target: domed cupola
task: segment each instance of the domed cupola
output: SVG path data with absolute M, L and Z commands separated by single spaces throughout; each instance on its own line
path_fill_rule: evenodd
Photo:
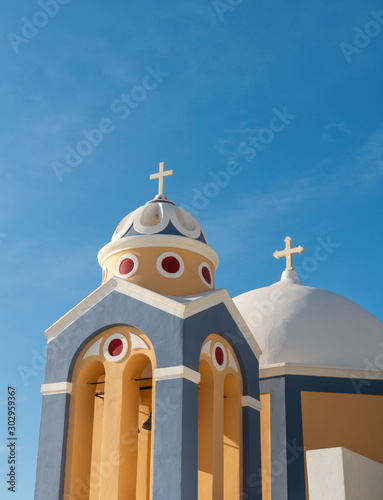
M 195 217 L 183 208 L 168 200 L 163 192 L 163 181 L 165 176 L 172 175 L 174 171 L 164 172 L 164 163 L 160 163 L 160 174 L 151 175 L 152 179 L 160 178 L 159 194 L 155 198 L 126 216 L 117 227 L 110 242 L 101 249 L 98 255 L 98 260 L 103 270 L 103 282 L 114 276 L 122 278 L 159 293 L 167 295 L 184 296 L 196 294 L 214 289 L 214 274 L 219 262 L 218 255 L 209 245 L 201 225 Z
M 363 370 L 366 366 L 366 359 L 374 359 L 376 352 L 380 352 L 383 344 L 383 323 L 365 309 L 348 299 L 338 294 L 305 285 L 301 283 L 292 265 L 292 254 L 305 251 L 302 247 L 291 249 L 291 238 L 286 238 L 286 251 L 275 252 L 274 257 L 287 257 L 287 268 L 283 273 L 280 281 L 270 286 L 250 291 L 238 296 L 233 299 L 261 348 L 263 353 L 260 358 L 260 367 L 282 364 L 301 365 L 355 369 Z

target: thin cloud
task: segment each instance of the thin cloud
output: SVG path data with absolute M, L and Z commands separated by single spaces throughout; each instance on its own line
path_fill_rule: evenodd
M 380 130 L 373 133 L 370 138 L 367 142 L 363 149 L 367 158 L 374 160 L 379 159 L 383 159 L 383 130 Z
M 360 159 L 360 179 L 365 188 L 373 184 L 378 180 L 383 178 L 383 130 L 379 130 L 372 134 L 370 138 L 365 145 Z
M 352 132 L 347 128 L 343 122 L 335 123 L 329 124 L 323 127 L 322 136 L 322 141 L 326 143 L 334 143 L 338 141 L 341 136 L 347 136 L 352 135 Z
M 245 125 L 236 129 L 229 129 L 224 131 L 224 136 L 218 139 L 215 145 L 215 149 L 221 154 L 226 156 L 230 155 L 234 157 L 238 157 L 239 155 L 237 151 L 238 145 L 242 142 L 247 140 L 249 136 L 255 134 L 261 130 L 261 127 L 252 127 Z

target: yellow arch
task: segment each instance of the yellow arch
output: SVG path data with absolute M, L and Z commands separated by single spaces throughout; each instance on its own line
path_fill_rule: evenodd
M 221 336 L 217 334 L 211 334 L 205 341 L 201 350 L 199 370 L 201 375 L 201 380 L 199 388 L 199 399 L 198 418 L 199 440 L 198 466 L 199 472 L 198 496 L 199 500 L 231 500 L 240 496 L 242 485 L 242 378 L 237 358 L 230 344 Z M 217 362 L 216 351 L 219 347 L 221 356 Z
M 67 448 L 65 491 L 73 500 L 97 500 L 104 498 L 117 499 L 121 497 L 142 500 L 149 500 L 151 488 L 152 431 L 141 431 L 143 417 L 152 411 L 154 390 L 140 391 L 142 384 L 133 380 L 141 378 L 143 369 L 148 366 L 150 380 L 155 366 L 155 354 L 147 337 L 137 329 L 127 326 L 119 326 L 105 330 L 92 340 L 81 352 L 75 364 L 72 382 L 73 390 L 71 398 Z M 108 355 L 108 342 L 117 335 L 123 340 L 124 348 L 120 356 L 114 358 Z M 130 451 L 134 440 L 134 451 Z M 133 346 L 132 337 L 136 341 Z M 152 384 L 151 380 L 145 382 Z

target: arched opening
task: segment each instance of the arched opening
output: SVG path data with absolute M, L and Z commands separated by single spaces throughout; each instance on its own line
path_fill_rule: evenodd
M 239 497 L 241 486 L 241 444 L 242 440 L 241 423 L 242 419 L 241 414 L 242 409 L 241 404 L 241 395 L 239 382 L 237 377 L 232 374 L 228 374 L 225 378 L 224 385 L 224 434 L 223 438 L 224 442 L 224 500 L 232 500 Z
M 198 400 L 198 498 L 202 500 L 212 500 L 213 496 L 213 416 L 214 394 L 214 381 L 212 369 L 207 361 L 201 359 L 199 367 L 199 371 L 201 375 L 201 381 L 199 385 Z
M 68 455 L 67 470 L 70 480 L 70 499 L 99 500 L 101 447 L 103 432 L 103 421 L 104 409 L 103 390 L 105 379 L 104 365 L 98 361 L 91 361 L 79 367 L 73 378 L 73 401 L 70 418 L 73 423 L 70 429 L 72 439 L 68 440 Z
M 213 333 L 206 340 L 201 349 L 199 369 L 201 380 L 199 387 L 198 411 L 198 500 L 232 500 L 240 497 L 242 485 L 242 379 L 240 369 L 234 351 L 225 339 L 219 335 Z
M 73 374 L 69 424 L 68 430 L 67 451 L 64 497 L 73 500 L 98 500 L 106 498 L 119 498 L 139 500 L 149 500 L 152 487 L 151 482 L 153 433 L 150 419 L 154 389 L 152 385 L 152 376 L 155 365 L 155 356 L 149 342 L 141 332 L 131 327 L 119 326 L 104 331 L 85 346 L 76 363 Z
M 150 500 L 152 466 L 151 459 L 152 453 L 154 417 L 151 419 L 153 408 L 153 368 L 149 357 L 144 354 L 135 354 L 129 360 L 124 371 L 123 380 L 120 461 L 119 488 L 119 497 L 134 500 Z

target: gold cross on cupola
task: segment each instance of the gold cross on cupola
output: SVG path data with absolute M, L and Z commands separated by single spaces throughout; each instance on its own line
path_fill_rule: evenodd
M 285 250 L 281 251 L 275 251 L 273 254 L 274 257 L 278 259 L 282 257 L 286 257 L 286 270 L 293 270 L 292 259 L 293 255 L 302 253 L 306 250 L 301 246 L 299 246 L 295 248 L 292 248 L 291 244 L 292 240 L 292 238 L 288 236 L 284 240 L 286 244 Z
M 158 179 L 159 181 L 159 188 L 158 197 L 163 199 L 164 195 L 164 178 L 170 176 L 174 175 L 174 171 L 173 170 L 167 171 L 165 171 L 165 164 L 166 163 L 163 162 L 159 163 L 159 173 L 153 174 L 150 175 L 150 180 L 153 180 Z

